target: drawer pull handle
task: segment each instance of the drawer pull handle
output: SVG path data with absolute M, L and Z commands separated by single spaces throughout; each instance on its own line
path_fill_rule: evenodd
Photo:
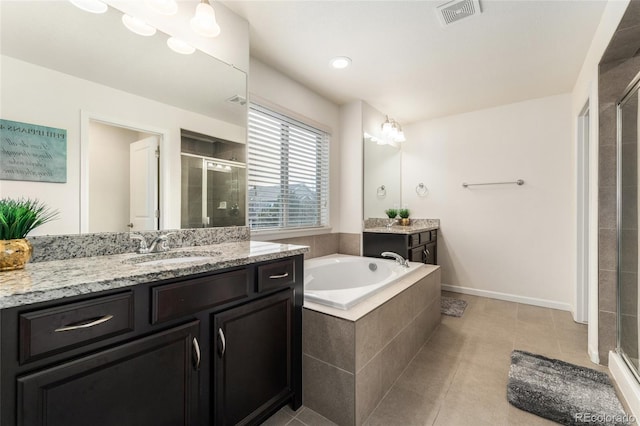
M 112 315 L 105 315 L 96 319 L 92 319 L 88 322 L 78 323 L 80 324 L 74 324 L 58 328 L 53 331 L 58 332 L 62 332 L 88 328 L 93 327 L 106 322 L 110 320 L 115 316 Z
M 195 355 L 195 370 L 199 370 L 200 365 L 201 361 L 201 352 L 199 346 L 199 344 L 196 337 L 194 337 L 192 343 Z
M 268 278 L 273 279 L 278 279 L 285 278 L 289 276 L 289 273 L 287 272 L 284 273 L 279 275 L 272 275 Z
M 218 334 L 220 338 L 222 347 L 221 348 L 220 355 L 221 359 L 224 355 L 226 350 L 226 341 L 223 330 L 220 328 L 219 327 Z

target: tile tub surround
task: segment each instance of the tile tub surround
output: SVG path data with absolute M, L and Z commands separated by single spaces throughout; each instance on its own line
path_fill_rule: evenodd
M 361 234 L 357 233 L 328 233 L 309 236 L 278 239 L 269 238 L 269 240 L 275 242 L 309 246 L 309 252 L 305 254 L 305 259 L 309 259 L 337 253 L 357 256 L 361 256 L 360 246 Z
M 397 283 L 346 311 L 306 302 L 303 314 L 303 397 L 305 406 L 340 425 L 362 425 L 411 360 L 440 323 L 440 266 L 425 265 L 418 270 Z
M 396 223 L 389 228 L 386 226 L 388 223 L 388 219 L 380 218 L 369 218 L 364 221 L 364 232 L 370 232 L 389 233 L 408 234 L 438 229 L 440 228 L 440 219 L 411 219 L 411 224 L 408 226 L 402 226 Z
M 129 263 L 133 260 L 148 258 L 153 259 L 155 254 L 141 254 L 131 253 L 108 256 L 99 256 L 31 263 L 21 270 L 0 273 L 0 309 L 8 308 L 106 290 L 122 288 L 144 283 L 208 272 L 306 253 L 308 247 L 264 242 L 238 241 L 195 247 L 185 247 L 172 250 L 167 253 L 179 255 L 184 252 L 195 252 L 200 256 L 211 254 L 211 258 L 193 262 L 164 265 L 140 265 Z
M 28 238 L 33 247 L 33 254 L 31 262 L 38 262 L 69 259 L 83 257 L 111 255 L 135 252 L 139 246 L 139 241 L 129 239 L 130 233 L 102 233 L 36 236 Z M 168 238 L 168 244 L 170 248 L 199 246 L 238 241 L 248 241 L 250 236 L 248 227 L 221 227 L 219 228 L 202 228 L 133 232 L 145 237 L 149 245 L 155 236 L 172 233 Z

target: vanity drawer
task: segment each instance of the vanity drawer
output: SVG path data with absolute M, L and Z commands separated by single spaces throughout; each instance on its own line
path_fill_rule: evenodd
M 431 231 L 426 231 L 428 232 L 424 232 L 420 233 L 420 242 L 421 244 L 428 243 L 432 241 L 432 236 Z
M 56 352 L 58 352 L 134 330 L 134 311 L 133 294 L 128 292 L 123 294 L 101 297 L 85 301 L 67 304 L 53 308 L 44 309 L 19 315 L 20 341 L 20 362 L 23 363 Z
M 248 297 L 248 275 L 246 269 L 212 275 L 159 286 L 152 288 L 152 320 L 153 324 L 177 318 L 208 309 L 215 306 Z
M 415 247 L 415 246 L 420 244 L 420 234 L 416 233 L 417 234 L 410 234 L 409 237 L 409 247 Z
M 295 267 L 293 258 L 264 265 L 258 266 L 258 292 L 266 291 L 277 288 L 281 288 L 293 284 L 295 280 Z

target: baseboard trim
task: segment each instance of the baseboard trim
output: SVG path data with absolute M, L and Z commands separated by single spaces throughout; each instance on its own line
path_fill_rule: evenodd
M 609 369 L 614 380 L 635 419 L 640 419 L 640 386 L 635 378 L 628 368 L 623 359 L 614 351 L 609 351 Z
M 550 300 L 534 298 L 516 295 L 511 294 L 471 288 L 446 284 L 441 284 L 442 290 L 496 299 L 549 308 L 572 312 L 572 308 L 570 304 Z

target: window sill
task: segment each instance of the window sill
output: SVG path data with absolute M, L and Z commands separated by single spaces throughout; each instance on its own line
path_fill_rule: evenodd
M 262 231 L 254 230 L 250 231 L 251 240 L 260 241 L 278 240 L 280 239 L 302 237 L 331 233 L 332 229 L 331 227 L 323 227 L 321 228 L 309 228 L 285 230 L 266 230 Z

